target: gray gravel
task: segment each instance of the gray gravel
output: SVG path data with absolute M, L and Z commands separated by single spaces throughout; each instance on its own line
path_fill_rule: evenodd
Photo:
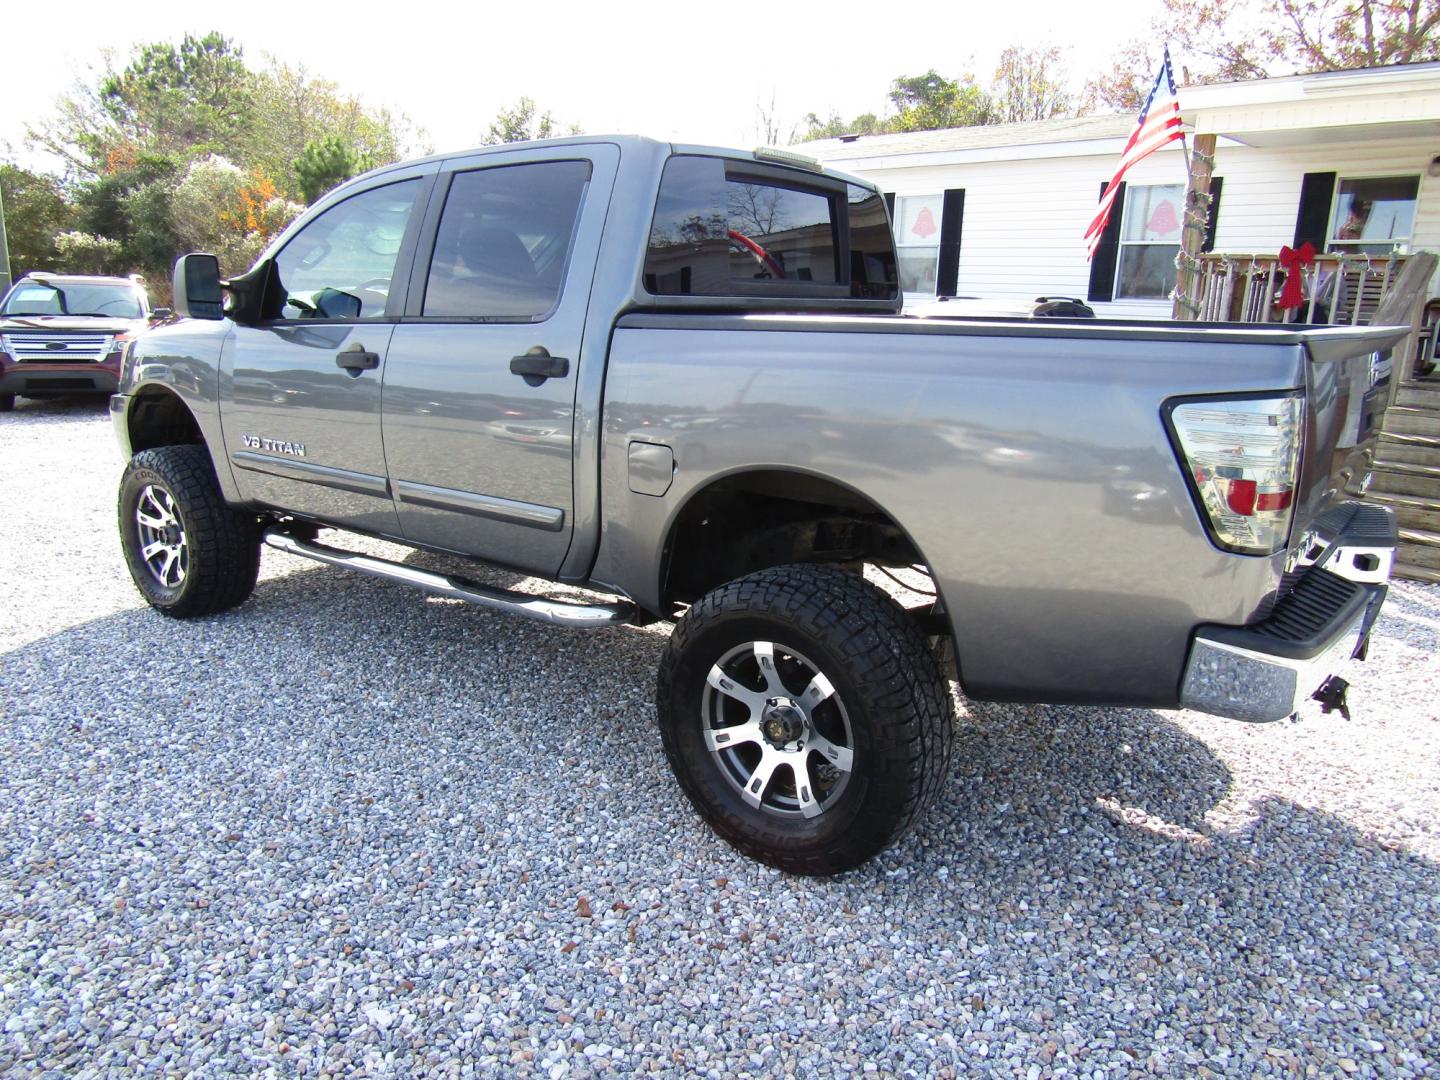
M 903 846 L 843 880 L 791 879 L 736 856 L 700 824 L 669 777 L 654 728 L 650 686 L 666 626 L 583 634 L 517 621 L 270 553 L 254 600 L 225 616 L 179 625 L 144 610 L 119 560 L 112 519 L 118 460 L 101 404 L 25 402 L 0 420 L 0 550 L 5 551 L 0 668 L 0 1073 L 370 1074 L 810 1076 L 836 1074 L 1083 1076 L 1419 1075 L 1440 1068 L 1440 669 L 1440 588 L 1400 584 L 1352 695 L 1356 721 L 1324 716 L 1264 727 L 1154 711 L 985 706 L 966 709 L 946 800 Z

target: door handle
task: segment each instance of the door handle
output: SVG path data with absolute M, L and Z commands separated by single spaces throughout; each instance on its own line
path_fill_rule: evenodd
M 358 376 L 361 371 L 376 369 L 379 364 L 379 354 L 368 351 L 358 342 L 336 354 L 336 366 L 346 370 L 353 376 Z
M 523 354 L 513 357 L 510 362 L 510 370 L 512 374 L 521 375 L 529 386 L 539 386 L 548 378 L 562 378 L 568 374 L 569 362 L 567 358 L 551 356 L 543 346 L 535 346 Z

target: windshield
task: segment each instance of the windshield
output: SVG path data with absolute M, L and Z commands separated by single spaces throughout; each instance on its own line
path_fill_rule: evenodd
M 138 288 L 130 284 L 90 283 L 46 284 L 29 281 L 16 286 L 6 298 L 0 313 L 6 316 L 81 315 L 128 319 L 142 319 L 145 313 Z

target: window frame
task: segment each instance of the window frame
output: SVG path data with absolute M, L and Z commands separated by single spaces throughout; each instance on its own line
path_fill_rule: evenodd
M 1120 209 L 1120 220 L 1116 235 L 1115 269 L 1110 302 L 1171 305 L 1176 284 L 1172 284 L 1170 292 L 1163 297 L 1147 296 L 1133 296 L 1122 294 L 1121 285 L 1126 247 L 1174 247 L 1178 253 L 1181 246 L 1180 238 L 1173 242 L 1156 240 L 1126 240 L 1125 235 L 1125 224 L 1131 198 L 1135 192 L 1157 188 L 1180 188 L 1179 202 L 1183 209 L 1187 184 L 1162 183 L 1144 184 L 1128 183 L 1124 195 L 1125 202 Z M 1181 233 L 1183 237 L 1183 218 Z M 1178 268 L 1176 274 L 1178 284 Z
M 1396 250 L 1391 255 L 1407 255 L 1411 253 L 1425 176 L 1425 170 L 1395 170 L 1383 172 L 1369 172 L 1362 174 L 1344 174 L 1337 172 L 1330 202 L 1330 219 L 1326 232 L 1324 253 L 1360 255 L 1366 254 L 1358 249 L 1366 243 L 1379 243 L 1383 241 L 1337 240 L 1335 236 L 1340 212 L 1341 185 L 1346 182 L 1397 179 L 1413 179 L 1417 182 L 1409 234 L 1401 241 L 1395 241 Z M 1371 253 L 1370 258 L 1385 258 L 1390 256 Z
M 277 301 L 276 310 L 283 310 L 284 302 L 272 294 L 277 282 L 277 260 L 296 238 L 322 217 L 353 199 L 387 187 L 409 182 L 419 183 L 396 256 L 392 283 L 383 312 L 377 317 L 261 317 L 256 326 L 377 325 L 396 322 L 405 307 L 410 289 L 416 243 L 435 178 L 430 170 L 419 172 L 405 170 L 396 175 L 377 177 L 376 182 L 353 190 L 346 190 L 342 196 L 317 206 L 315 212 L 304 216 L 282 234 L 273 247 L 267 251 L 258 264 L 266 266 L 261 311 L 269 311 L 271 303 Z
M 939 296 L 941 238 L 944 231 L 943 222 L 945 195 L 943 190 L 938 192 L 904 194 L 896 193 L 892 224 L 892 237 L 895 249 L 897 269 L 897 289 L 903 298 L 935 298 Z M 934 243 L 914 244 L 903 244 L 900 236 L 899 225 L 901 218 L 901 202 L 908 199 L 933 199 L 939 201 L 940 211 L 939 216 L 942 220 L 936 222 L 936 230 Z M 936 288 L 929 292 L 907 292 L 899 280 L 900 273 L 899 269 L 901 256 L 904 248 L 923 249 L 933 247 L 934 252 L 933 273 Z

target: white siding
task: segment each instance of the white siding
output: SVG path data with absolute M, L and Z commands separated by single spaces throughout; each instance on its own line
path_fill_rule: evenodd
M 1032 300 L 1039 295 L 1087 296 L 1090 271 L 1083 234 L 1095 210 L 1101 183 L 1109 179 L 1117 161 L 1113 155 L 1094 155 L 1040 160 L 979 162 L 970 164 L 867 171 L 855 161 L 844 165 L 899 195 L 935 194 L 948 188 L 964 188 L 965 193 L 958 294 L 1010 300 Z M 1302 179 L 1306 172 L 1338 172 L 1341 177 L 1408 173 L 1422 176 L 1412 250 L 1440 250 L 1440 181 L 1424 175 L 1439 146 L 1430 140 L 1400 140 L 1277 148 L 1222 146 L 1217 153 L 1216 174 L 1224 178 L 1215 250 L 1239 253 L 1272 253 L 1292 242 Z M 1186 176 L 1184 158 L 1177 148 L 1156 153 L 1131 170 L 1126 180 L 1133 184 L 1184 183 Z M 1098 305 L 1100 314 L 1166 318 L 1170 313 L 1169 301 L 1132 301 Z

